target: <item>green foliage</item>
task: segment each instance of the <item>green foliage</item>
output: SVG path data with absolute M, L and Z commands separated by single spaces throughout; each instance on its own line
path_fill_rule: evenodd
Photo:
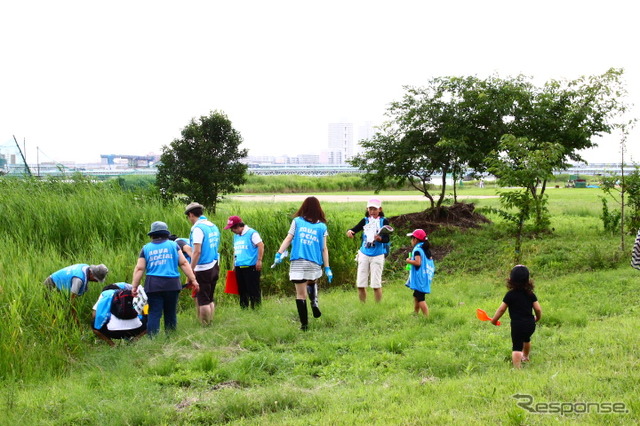
M 246 181 L 240 188 L 239 193 L 311 193 L 330 192 L 353 191 L 363 191 L 372 192 L 378 188 L 368 183 L 364 180 L 362 175 L 356 174 L 341 174 L 330 176 L 303 176 L 297 175 L 265 176 L 249 174 Z M 391 183 L 379 189 L 387 189 L 410 190 L 414 189 L 407 186 L 402 187 Z
M 169 147 L 164 146 L 157 175 L 157 184 L 163 197 L 168 200 L 183 194 L 190 200 L 199 202 L 214 212 L 223 194 L 236 192 L 239 186 L 244 183 L 247 166 L 239 161 L 247 156 L 247 149 L 240 149 L 242 138 L 239 132 L 233 128 L 230 120 L 221 112 L 215 111 L 206 116 L 202 116 L 196 121 L 195 117 L 181 132 L 183 138 L 174 140 Z
M 516 190 L 511 193 L 501 193 L 501 199 L 506 208 L 514 207 L 520 210 L 519 219 L 521 224 L 533 214 L 535 219 L 535 229 L 539 232 L 548 230 L 549 224 L 548 210 L 546 206 L 547 198 L 545 194 L 546 182 L 553 174 L 553 169 L 562 159 L 564 155 L 564 148 L 558 143 L 541 143 L 532 141 L 526 138 L 517 138 L 512 135 L 505 135 L 501 139 L 498 149 L 487 158 L 489 172 L 496 176 L 498 184 L 503 187 L 524 187 L 526 192 Z
M 117 182 L 120 187 L 126 190 L 137 192 L 145 192 L 156 189 L 156 180 L 155 176 L 149 175 L 124 175 L 110 179 Z
M 430 191 L 434 188 L 429 183 L 432 175 L 453 173 L 454 180 L 467 166 L 481 172 L 484 168 L 484 158 L 495 146 L 499 138 L 508 128 L 502 117 L 509 115 L 515 98 L 528 86 L 520 79 L 501 80 L 496 78 L 481 80 L 475 77 L 438 77 L 429 81 L 427 86 L 421 88 L 405 87 L 406 93 L 402 100 L 392 103 L 387 112 L 390 119 L 371 140 L 360 141 L 365 149 L 364 153 L 353 159 L 351 163 L 367 172 L 366 178 L 370 183 L 381 185 L 391 180 L 403 185 L 406 181 L 430 200 L 432 208 L 441 205 L 444 199 L 446 183 L 444 177 L 437 203 Z
M 623 201 L 625 214 L 624 223 L 624 227 L 628 233 L 633 234 L 640 228 L 640 167 L 636 165 L 631 173 L 623 174 L 613 173 L 607 176 L 602 177 L 601 184 L 601 188 L 607 198 L 602 197 L 603 211 L 601 217 L 606 230 L 610 232 L 614 232 L 620 229 L 622 215 Z M 613 200 L 616 204 L 620 206 L 620 210 L 616 210 L 610 211 L 607 204 L 607 199 Z
M 382 185 L 390 181 L 402 184 L 406 182 L 424 194 L 431 201 L 431 207 L 440 206 L 444 200 L 447 174 L 451 173 L 455 181 L 467 168 L 479 173 L 488 168 L 487 159 L 492 151 L 499 152 L 498 145 L 505 135 L 512 135 L 540 152 L 548 151 L 552 145 L 560 148 L 560 155 L 554 155 L 551 169 L 560 168 L 567 159 L 579 160 L 578 151 L 593 146 L 592 137 L 610 132 L 620 127 L 619 118 L 627 109 L 622 70 L 612 69 L 599 76 L 583 77 L 573 81 L 549 81 L 539 88 L 522 75 L 515 78 L 439 77 L 431 79 L 425 87 L 405 87 L 406 93 L 401 101 L 392 102 L 387 111 L 389 119 L 370 140 L 360 141 L 365 151 L 350 162 L 368 173 L 365 179 L 373 185 Z M 429 182 L 433 174 L 441 174 L 443 178 L 442 186 L 436 203 Z M 537 194 L 532 194 L 536 202 L 536 220 L 538 228 L 545 229 L 546 223 Z M 549 174 L 542 179 L 541 197 Z
M 620 228 L 621 214 L 619 210 L 610 211 L 608 206 L 608 202 L 605 197 L 601 197 L 602 205 L 602 210 L 601 217 L 604 227 L 605 232 L 612 234 L 618 232 Z

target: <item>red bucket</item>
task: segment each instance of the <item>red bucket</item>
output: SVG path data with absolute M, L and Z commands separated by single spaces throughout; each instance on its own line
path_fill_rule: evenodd
M 238 287 L 237 282 L 236 275 L 234 270 L 231 270 L 227 271 L 225 287 L 224 293 L 233 294 L 239 295 Z

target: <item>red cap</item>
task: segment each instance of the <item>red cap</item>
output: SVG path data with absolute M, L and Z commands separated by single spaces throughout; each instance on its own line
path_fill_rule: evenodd
M 228 219 L 227 225 L 223 228 L 225 229 L 229 229 L 239 224 L 240 223 L 242 223 L 242 219 L 238 216 L 230 216 Z
M 409 236 L 414 237 L 417 239 L 421 241 L 425 241 L 427 239 L 427 235 L 425 231 L 421 229 L 417 229 L 410 233 L 406 235 Z

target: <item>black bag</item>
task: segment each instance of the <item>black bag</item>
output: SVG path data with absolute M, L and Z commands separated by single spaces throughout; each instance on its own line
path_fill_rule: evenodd
M 120 319 L 131 319 L 136 318 L 138 314 L 134 307 L 133 302 L 134 298 L 131 290 L 120 289 L 114 293 L 113 298 L 111 304 L 111 313 L 115 316 Z

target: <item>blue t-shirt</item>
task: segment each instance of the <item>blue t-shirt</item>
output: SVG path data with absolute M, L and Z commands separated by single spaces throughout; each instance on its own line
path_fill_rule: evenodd
M 367 243 L 366 233 L 363 230 L 362 235 L 362 244 L 360 250 L 363 254 L 371 257 L 386 254 L 387 248 L 388 243 L 384 243 L 379 241 L 374 241 L 373 244 L 369 245 Z M 379 222 L 378 227 L 381 228 L 385 225 L 385 222 L 389 223 L 388 222 L 385 217 L 378 217 Z M 368 217 L 365 217 L 365 224 L 369 224 L 372 218 Z
M 300 217 L 296 217 L 294 220 L 296 228 L 294 237 L 292 241 L 291 260 L 304 259 L 315 263 L 319 265 L 323 264 L 322 254 L 324 249 L 324 237 L 327 230 L 326 224 L 321 222 L 313 224 Z
M 146 263 L 145 292 L 150 293 L 164 291 L 180 291 L 182 287 L 180 280 L 178 246 L 176 242 L 165 239 L 159 239 L 146 244 L 141 251 L 140 256 L 145 258 Z
M 418 267 L 411 265 L 407 286 L 414 290 L 429 294 L 430 292 L 430 287 L 435 271 L 435 265 L 432 259 L 429 259 L 423 248 L 423 243 L 417 243 L 413 250 L 411 258 L 415 259 L 416 255 L 419 255 L 421 259 L 421 265 Z
M 175 241 L 183 252 L 183 254 L 186 260 L 190 263 L 191 262 L 191 258 L 183 249 L 185 244 L 190 246 L 190 242 L 189 239 L 183 238 L 177 238 Z
M 219 259 L 218 250 L 220 239 L 220 232 L 216 225 L 212 223 L 209 226 L 206 216 L 200 216 L 199 220 L 192 226 L 189 242 L 191 247 L 194 248 L 193 231 L 195 228 L 199 228 L 203 232 L 204 236 L 201 246 L 201 253 L 197 265 L 208 264 L 213 262 Z
M 82 285 L 78 291 L 78 296 L 82 295 L 87 291 L 88 285 L 88 272 L 89 264 L 75 264 L 62 269 L 52 274 L 51 277 L 57 288 L 62 291 L 71 291 L 72 285 L 72 281 L 75 277 L 82 281 Z
M 97 302 L 95 307 L 96 315 L 94 319 L 94 323 L 93 327 L 98 330 L 106 323 L 108 322 L 111 316 L 111 305 L 113 296 L 117 290 L 113 289 L 109 289 L 102 292 Z M 122 282 L 114 284 L 121 289 L 127 289 L 131 290 L 132 286 L 127 283 Z
M 252 266 L 256 265 L 258 258 L 258 246 L 254 245 L 252 241 L 252 236 L 257 232 L 253 229 L 248 229 L 246 233 L 243 235 L 234 234 L 234 250 L 235 266 Z
M 172 277 L 180 277 L 178 268 L 179 262 L 179 248 L 176 242 L 164 239 L 166 240 L 155 240 L 147 244 L 143 248 L 144 255 L 146 262 L 146 276 Z

